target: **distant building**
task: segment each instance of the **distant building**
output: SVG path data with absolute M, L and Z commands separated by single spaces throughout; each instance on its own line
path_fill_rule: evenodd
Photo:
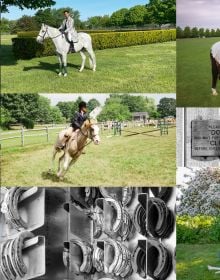
M 145 122 L 149 117 L 149 116 L 148 112 L 134 112 L 133 114 L 132 112 L 132 117 L 133 121 L 141 122 Z

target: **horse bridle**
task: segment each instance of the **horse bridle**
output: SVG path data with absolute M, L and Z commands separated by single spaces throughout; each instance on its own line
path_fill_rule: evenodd
M 98 137 L 98 134 L 92 135 L 91 133 L 87 132 L 87 134 L 84 133 L 80 127 L 80 131 L 81 133 L 84 137 L 88 137 L 91 141 L 94 141 L 94 139 L 97 135 Z M 94 129 L 92 128 L 90 127 L 90 129 Z
M 38 35 L 39 37 L 43 39 L 44 42 L 46 34 L 48 34 L 48 36 L 50 39 L 54 39 L 58 37 L 63 35 L 62 31 L 59 35 L 52 37 L 50 36 L 48 31 L 48 27 L 47 26 L 45 32 L 44 30 L 44 35 L 43 36 L 39 34 Z

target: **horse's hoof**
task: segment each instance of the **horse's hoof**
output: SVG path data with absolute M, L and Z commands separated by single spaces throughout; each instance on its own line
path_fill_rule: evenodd
M 218 96 L 218 92 L 212 92 L 213 97 L 214 96 Z
M 62 75 L 61 71 L 59 74 L 58 72 L 58 76 L 62 76 Z
M 84 69 L 80 69 L 79 72 L 81 73 L 83 70 Z
M 67 77 L 68 76 L 66 72 L 64 75 L 64 77 Z

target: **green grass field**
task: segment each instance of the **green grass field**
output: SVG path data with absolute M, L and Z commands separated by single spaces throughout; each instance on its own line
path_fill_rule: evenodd
M 2 52 L 2 93 L 98 93 L 176 93 L 176 46 L 175 42 L 129 47 L 96 51 L 97 63 L 97 70 L 94 74 L 88 67 L 81 73 L 78 72 L 81 62 L 81 58 L 79 54 L 69 54 L 68 59 L 69 65 L 68 70 L 69 74 L 67 78 L 57 76 L 58 66 L 58 61 L 56 56 L 40 58 L 36 58 L 28 60 L 15 60 L 13 56 L 11 42 L 11 36 L 4 35 L 2 38 L 1 54 Z
M 211 82 L 212 78 L 211 74 L 210 51 L 212 45 L 216 42 L 220 40 L 220 38 L 208 38 L 202 39 L 181 39 L 177 40 L 177 102 L 177 106 L 190 107 L 216 107 L 220 106 L 220 96 L 211 96 Z M 220 80 L 217 89 L 220 94 Z
M 86 154 L 82 155 L 76 163 L 69 171 L 63 181 L 58 181 L 55 175 L 48 173 L 53 145 L 57 133 L 51 134 L 49 143 L 46 142 L 45 136 L 39 137 L 28 138 L 25 148 L 19 147 L 20 143 L 19 140 L 2 141 L 2 186 L 28 186 L 32 185 L 37 186 L 132 186 L 175 186 L 175 128 L 169 128 L 169 135 L 160 136 L 159 131 L 150 133 L 149 136 L 141 135 L 126 137 L 129 134 L 125 132 L 120 136 L 114 136 L 110 137 L 104 133 L 101 137 L 102 143 L 98 146 L 91 144 L 86 148 Z M 132 128 L 132 131 L 146 131 L 148 128 Z
M 207 267 L 208 265 L 220 267 L 220 261 L 219 256 L 220 248 L 220 244 L 196 245 L 178 244 L 177 249 L 177 280 L 215 280 L 220 279 L 220 275 L 218 274 L 216 275 L 214 271 L 209 271 Z

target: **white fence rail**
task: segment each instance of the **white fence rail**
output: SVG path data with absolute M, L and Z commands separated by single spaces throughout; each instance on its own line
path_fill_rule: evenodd
M 61 126 L 51 127 L 47 126 L 43 128 L 34 129 L 30 129 L 30 130 L 22 128 L 18 130 L 11 132 L 6 132 L 1 134 L 0 142 L 7 141 L 7 140 L 20 139 L 21 146 L 24 147 L 25 143 L 25 138 L 36 137 L 40 137 L 44 136 L 46 137 L 46 141 L 49 142 L 50 136 L 50 131 L 54 130 L 63 129 L 67 128 L 67 126 Z M 7 135 L 13 135 L 11 134 L 16 134 L 15 136 L 11 136 L 7 137 Z M 34 133 L 36 132 L 44 132 L 42 133 Z

